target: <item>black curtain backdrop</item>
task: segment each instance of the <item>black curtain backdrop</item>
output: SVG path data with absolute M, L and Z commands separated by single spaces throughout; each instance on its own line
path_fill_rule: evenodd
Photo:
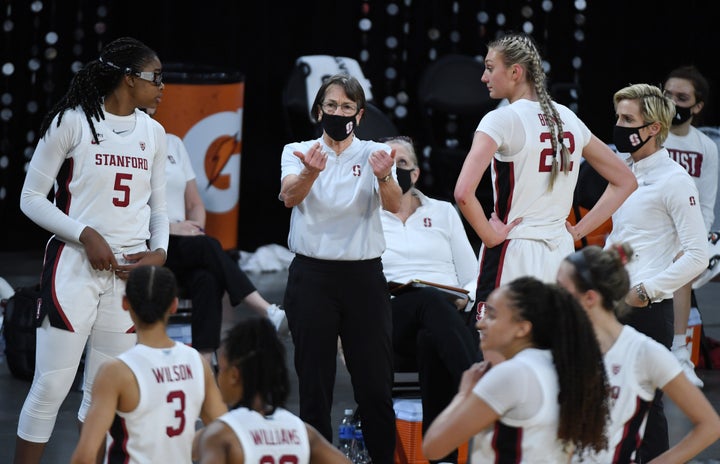
M 711 99 L 705 108 L 705 125 L 719 125 L 717 113 L 718 72 L 711 61 L 720 38 L 708 1 L 588 1 L 584 22 L 578 27 L 574 1 L 556 0 L 551 13 L 542 12 L 540 1 L 457 1 L 458 12 L 445 0 L 414 1 L 410 6 L 399 0 L 401 15 L 388 15 L 389 1 L 287 2 L 260 2 L 207 0 L 202 2 L 156 1 L 45 1 L 45 10 L 39 15 L 30 12 L 27 6 L 14 5 L 15 30 L 4 35 L 2 63 L 13 61 L 17 70 L 11 79 L 5 76 L 5 92 L 13 93 L 13 119 L 0 121 L 0 135 L 5 134 L 0 148 L 10 163 L 0 167 L 0 250 L 41 250 L 50 235 L 30 222 L 18 209 L 25 164 L 36 142 L 34 138 L 45 111 L 64 94 L 71 78 L 72 46 L 78 42 L 77 28 L 85 30 L 81 61 L 93 60 L 102 44 L 124 35 L 134 36 L 156 50 L 162 62 L 214 66 L 240 71 L 245 75 L 244 116 L 238 248 L 251 251 L 266 243 L 286 244 L 290 212 L 277 199 L 280 183 L 280 156 L 284 144 L 291 141 L 286 131 L 282 105 L 282 91 L 297 56 L 323 54 L 357 58 L 372 84 L 375 102 L 404 89 L 409 96 L 407 117 L 399 118 L 386 108 L 400 130 L 422 143 L 414 102 L 418 75 L 433 57 L 453 52 L 484 56 L 486 43 L 501 29 L 520 30 L 522 5 L 533 5 L 535 17 L 533 34 L 551 67 L 550 83 L 575 83 L 579 88 L 578 114 L 601 139 L 609 142 L 614 122 L 612 93 L 630 83 L 646 82 L 660 85 L 668 71 L 681 64 L 696 64 L 711 82 Z M 53 65 L 43 68 L 34 83 L 25 67 L 26 53 L 38 44 L 47 30 L 57 31 L 60 38 L 57 44 L 58 56 Z M 105 29 L 94 27 L 99 6 L 107 10 Z M 480 7 L 491 13 L 491 23 L 480 25 L 475 15 Z M 395 66 L 400 77 L 389 80 L 384 73 L 389 64 Z M 576 74 L 571 65 L 573 55 L 580 55 L 583 65 Z M 364 32 L 358 27 L 363 18 L 372 19 L 372 30 Z M 400 37 L 399 49 L 388 47 L 387 36 Z M 26 101 L 37 100 L 38 112 L 28 113 Z M 495 23 L 496 14 L 505 13 L 505 25 Z M 460 39 L 454 42 L 447 30 L 460 31 Z M 582 29 L 584 42 L 574 40 L 576 29 Z M 441 38 L 431 38 L 428 29 L 439 29 Z M 363 48 L 369 51 L 367 62 L 359 58 Z M 399 32 L 404 21 L 411 26 L 405 34 Z

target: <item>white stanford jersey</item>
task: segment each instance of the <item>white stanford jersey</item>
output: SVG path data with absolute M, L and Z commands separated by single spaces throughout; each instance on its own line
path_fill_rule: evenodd
M 218 418 L 232 429 L 238 438 L 242 447 L 246 463 L 279 463 L 308 464 L 310 460 L 310 448 L 306 425 L 299 417 L 282 408 L 277 408 L 272 415 L 264 416 L 255 411 L 240 407 L 230 411 Z
M 607 429 L 608 441 L 608 448 L 605 452 L 585 456 L 582 462 L 578 456 L 573 456 L 573 462 L 605 464 L 634 462 L 635 454 L 641 443 L 649 409 L 657 389 L 661 389 L 671 380 L 682 373 L 682 367 L 669 349 L 629 326 L 624 326 L 620 335 L 608 352 L 603 357 L 610 388 L 610 403 L 611 419 Z
M 522 99 L 492 111 L 480 121 L 477 130 L 488 134 L 499 145 L 492 164 L 492 175 L 496 213 L 503 222 L 508 223 L 521 216 L 524 220 L 507 235 L 509 239 L 523 238 L 544 240 L 556 234 L 569 234 L 564 226 L 572 205 L 573 194 L 579 171 L 582 151 L 590 141 L 591 133 L 582 121 L 568 108 L 559 104 L 554 104 L 562 120 L 564 132 L 563 140 L 570 153 L 570 170 L 567 175 L 562 172 L 561 156 L 558 151 L 557 159 L 559 170 L 552 190 L 548 191 L 553 155 L 551 140 L 551 132 L 538 102 Z
M 95 142 L 90 128 L 82 112 L 75 109 L 64 112 L 60 127 L 56 127 L 57 116 L 44 138 L 40 140 L 28 171 L 33 180 L 25 193 L 32 220 L 65 240 L 77 240 L 84 226 L 91 226 L 101 234 L 115 252 L 145 244 L 152 234 L 152 249 L 167 246 L 167 222 L 165 192 L 166 143 L 164 129 L 141 110 L 134 113 L 135 126 L 129 133 L 122 135 L 115 134 L 108 120 L 133 117 L 120 117 L 105 113 L 106 120 L 94 121 L 99 143 Z M 45 188 L 49 178 L 56 179 L 55 207 L 47 201 Z
M 473 392 L 501 416 L 495 424 L 477 434 L 473 440 L 472 463 L 556 464 L 568 462 L 570 456 L 562 444 L 557 438 L 559 415 L 559 405 L 557 399 L 559 390 L 558 379 L 550 351 L 531 348 L 523 350 L 510 359 L 499 364 L 488 371 L 474 387 Z M 521 371 L 533 384 L 527 383 L 516 375 Z M 536 411 L 533 413 L 518 413 L 525 407 Z M 523 391 L 522 395 L 510 392 Z
M 139 344 L 117 357 L 133 371 L 139 387 L 139 404 L 134 411 L 126 413 L 117 412 L 107 443 L 107 463 L 139 464 L 176 463 L 191 464 L 192 441 L 195 433 L 195 424 L 199 416 L 205 395 L 204 371 L 201 356 L 196 350 L 177 342 L 173 348 L 159 349 Z

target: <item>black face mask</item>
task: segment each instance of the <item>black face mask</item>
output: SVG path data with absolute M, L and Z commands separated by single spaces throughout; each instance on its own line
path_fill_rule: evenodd
M 411 174 L 415 169 L 406 169 L 396 168 L 396 174 L 398 183 L 401 188 L 403 195 L 413 187 L 413 185 L 411 178 Z
M 324 112 L 321 121 L 321 127 L 332 139 L 339 142 L 344 140 L 353 133 L 356 126 L 355 115 L 351 116 L 346 116 L 330 114 Z
M 693 107 L 681 107 L 676 105 L 676 113 L 672 121 L 672 125 L 675 126 L 682 124 L 689 120 L 692 116 L 691 109 Z
M 615 126 L 613 134 L 613 142 L 620 153 L 634 153 L 650 140 L 651 136 L 649 136 L 646 140 L 642 140 L 639 134 L 639 129 L 649 126 L 652 123 L 649 123 L 639 127 L 629 127 Z

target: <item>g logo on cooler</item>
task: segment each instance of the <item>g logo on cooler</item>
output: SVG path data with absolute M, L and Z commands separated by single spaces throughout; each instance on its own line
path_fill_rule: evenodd
M 209 115 L 199 121 L 189 129 L 182 139 L 189 153 L 206 154 L 202 158 L 197 156 L 191 156 L 192 167 L 196 174 L 196 182 L 206 208 L 208 212 L 217 213 L 226 213 L 236 206 L 239 198 L 240 178 L 240 163 L 242 132 L 242 123 L 243 109 L 239 108 L 237 112 L 225 111 Z

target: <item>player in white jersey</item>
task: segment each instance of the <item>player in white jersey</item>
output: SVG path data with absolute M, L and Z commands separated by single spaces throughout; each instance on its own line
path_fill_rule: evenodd
M 676 111 L 664 147 L 675 161 L 685 168 L 694 181 L 699 193 L 699 201 L 706 230 L 709 241 L 714 220 L 714 210 L 718 184 L 718 151 L 716 143 L 697 128 L 709 91 L 709 83 L 695 66 L 683 66 L 670 71 L 663 87 L 663 94 L 674 101 Z M 692 289 L 697 288 L 695 279 L 674 292 L 673 299 L 674 321 L 674 334 L 672 350 L 680 362 L 685 373 L 696 386 L 703 387 L 703 382 L 695 372 L 688 348 L 686 335 L 691 308 L 695 299 Z
M 267 318 L 252 316 L 240 322 L 228 332 L 219 349 L 217 380 L 225 402 L 233 408 L 200 432 L 197 445 L 198 455 L 201 464 L 286 463 L 305 464 L 309 463 L 350 464 L 349 460 L 314 428 L 283 408 L 289 392 L 289 379 L 284 346 L 278 337 L 273 325 Z
M 167 462 L 191 464 L 196 421 L 200 417 L 206 425 L 227 411 L 211 369 L 197 350 L 171 339 L 166 332 L 167 320 L 177 309 L 177 285 L 174 275 L 168 268 L 155 266 L 141 266 L 130 271 L 122 305 L 130 314 L 137 328 L 138 344 L 102 366 L 97 375 L 93 390 L 92 402 L 78 444 L 71 460 L 72 464 L 94 464 L 104 442 L 105 462 L 132 464 Z
M 164 128 L 136 108 L 158 105 L 162 94 L 161 64 L 155 52 L 133 38 L 120 38 L 108 44 L 101 52 L 99 59 L 90 62 L 75 75 L 67 93 L 44 118 L 40 131 L 41 138 L 31 159 L 21 195 L 21 209 L 33 221 L 53 234 L 47 245 L 43 267 L 37 316 L 37 360 L 33 383 L 20 415 L 17 432 L 15 463 L 38 463 L 53 430 L 58 411 L 72 384 L 87 342 L 83 392 L 78 418 L 82 423 L 90 403 L 93 380 L 100 364 L 133 346 L 136 340 L 132 320 L 121 308 L 121 300 L 128 271 L 138 265 L 163 265 L 168 242 L 168 224 L 165 195 L 165 176 L 166 142 Z M 54 203 L 47 196 L 54 187 Z
M 438 459 L 455 447 L 474 437 L 471 462 L 553 463 L 568 462 L 574 449 L 603 450 L 607 443 L 604 433 L 608 412 L 606 375 L 602 365 L 602 356 L 589 319 L 576 300 L 566 291 L 556 285 L 542 282 L 533 277 L 521 277 L 499 287 L 489 295 L 484 316 L 476 325 L 481 332 L 481 347 L 501 354 L 506 360 L 488 370 L 488 360 L 475 364 L 464 373 L 458 393 L 450 404 L 429 427 L 423 438 L 423 452 L 426 458 Z
M 581 304 L 591 321 L 604 358 L 604 363 L 609 383 L 610 421 L 607 428 L 608 448 L 598 452 L 573 455 L 574 462 L 609 464 L 640 462 L 639 450 L 643 440 L 648 416 L 657 389 L 662 389 L 685 414 L 693 425 L 692 430 L 674 446 L 657 457 L 664 462 L 687 462 L 720 437 L 720 418 L 703 393 L 688 380 L 677 360 L 667 348 L 646 335 L 618 321 L 615 313 L 624 311 L 624 300 L 628 292 L 630 279 L 625 264 L 634 258 L 634 250 L 627 244 L 619 244 L 604 250 L 597 246 L 590 246 L 569 255 L 562 263 L 557 275 L 558 284 L 567 289 Z
M 480 122 L 456 184 L 455 199 L 462 213 L 483 242 L 480 252 L 480 269 L 475 302 L 479 310 L 490 292 L 496 287 L 524 275 L 536 276 L 547 282 L 554 281 L 557 268 L 564 257 L 574 249 L 574 242 L 601 225 L 636 187 L 636 182 L 628 168 L 621 163 L 607 145 L 594 136 L 581 120 L 566 107 L 552 101 L 547 91 L 541 57 L 531 38 L 523 34 L 510 34 L 489 44 L 482 81 L 487 84 L 491 98 L 507 98 L 510 103 L 487 113 Z M 582 156 L 610 183 L 596 205 L 574 226 L 567 222 Z M 476 196 L 476 190 L 483 175 L 490 165 L 492 170 L 495 207 L 493 212 L 484 211 Z

